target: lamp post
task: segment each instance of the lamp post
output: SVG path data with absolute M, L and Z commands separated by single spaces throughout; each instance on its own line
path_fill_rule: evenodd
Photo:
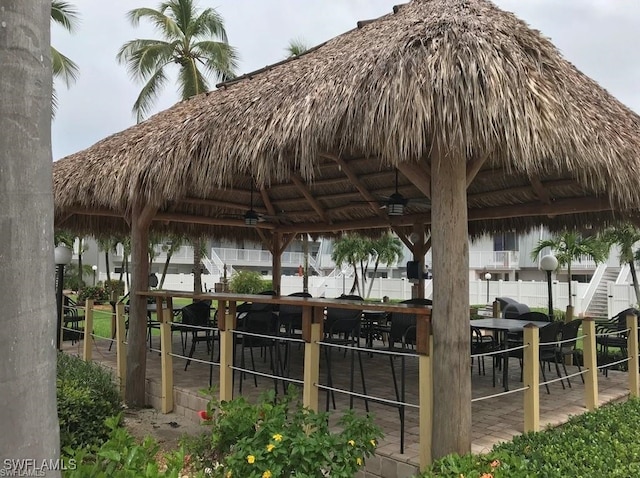
M 487 304 L 489 304 L 490 298 L 490 289 L 489 291 L 490 285 L 490 281 L 492 277 L 491 273 L 487 272 L 486 274 L 485 272 L 484 278 L 487 282 Z
M 558 266 L 558 260 L 553 254 L 549 254 L 541 258 L 540 264 L 541 268 L 546 271 L 548 287 L 548 311 L 549 319 L 553 320 L 554 315 L 553 310 L 552 285 L 552 271 L 556 270 Z
M 93 265 L 92 267 L 93 275 L 93 286 L 97 285 L 96 284 L 96 275 L 98 267 L 97 265 Z
M 59 245 L 54 250 L 54 259 L 57 270 L 56 291 L 57 319 L 56 342 L 58 350 L 61 350 L 62 340 L 61 330 L 62 328 L 63 306 L 63 293 L 64 267 L 71 262 L 72 256 L 72 250 L 63 245 Z

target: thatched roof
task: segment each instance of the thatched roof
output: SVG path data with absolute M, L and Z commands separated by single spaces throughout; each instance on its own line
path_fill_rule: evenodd
M 399 191 L 407 198 L 424 198 L 430 194 L 429 154 L 433 140 L 439 137 L 448 155 L 464 155 L 468 162 L 468 202 L 471 233 L 508 228 L 523 230 L 543 222 L 553 228 L 611 221 L 624 217 L 624 210 L 640 207 L 640 189 L 636 186 L 640 171 L 640 118 L 562 57 L 552 43 L 522 21 L 485 0 L 414 0 L 385 16 L 339 36 L 302 55 L 218 86 L 217 90 L 190 99 L 54 164 L 54 185 L 57 225 L 84 230 L 95 227 L 102 231 L 128 228 L 121 218 L 138 199 L 160 208 L 153 228 L 256 238 L 254 229 L 244 227 L 241 216 L 249 206 L 252 182 L 262 190 L 254 195 L 254 208 L 271 216 L 259 225 L 284 231 L 337 231 L 343 228 L 368 228 L 430 220 L 428 207 L 410 201 L 406 215 L 392 220 L 372 201 L 394 192 L 395 166 L 400 170 Z M 185 226 L 193 220 L 204 224 Z

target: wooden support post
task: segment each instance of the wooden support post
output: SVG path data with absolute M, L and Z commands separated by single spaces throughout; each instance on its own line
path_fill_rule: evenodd
M 233 333 L 236 311 L 236 302 L 232 301 L 228 303 L 229 308 L 227 314 L 225 311 L 227 305 L 225 301 L 220 300 L 218 303 L 219 307 L 219 313 L 223 313 L 223 320 L 219 321 L 220 345 L 220 401 L 230 401 L 233 397 L 233 364 L 234 342 L 235 338 Z
M 173 371 L 172 348 L 171 318 L 172 314 L 170 309 L 165 309 L 162 303 L 162 299 L 159 297 L 156 304 L 157 318 L 160 323 L 161 364 L 161 409 L 164 414 L 173 411 Z
M 628 337 L 628 348 L 627 346 L 629 360 L 628 365 L 628 372 L 630 395 L 632 397 L 639 397 L 639 376 L 640 372 L 638 358 L 638 317 L 634 314 L 628 314 L 626 317 L 626 325 L 629 330 Z
M 86 361 L 92 361 L 92 347 L 93 319 L 94 303 L 93 299 L 87 299 L 85 303 L 85 321 L 83 339 L 83 359 Z
M 127 360 L 126 358 L 127 352 L 125 340 L 126 335 L 125 314 L 124 315 L 125 307 L 123 303 L 116 303 L 116 363 L 117 365 L 116 370 L 117 378 L 119 379 L 121 395 L 124 397 L 125 388 L 126 366 Z
M 539 389 L 540 385 L 539 378 L 539 330 L 535 325 L 527 324 L 524 328 L 523 342 L 527 347 L 523 349 L 523 384 L 526 389 L 524 392 L 524 432 L 539 431 L 540 425 L 539 420 L 540 412 Z
M 324 312 L 321 307 L 314 308 L 306 306 L 303 309 L 303 337 L 305 341 L 304 360 L 303 406 L 317 412 L 319 408 L 318 385 L 319 379 L 320 357 L 320 346 L 318 343 L 322 337 L 322 331 Z
M 282 271 L 281 266 L 282 242 L 283 237 L 281 232 L 274 232 L 272 236 L 272 244 L 271 248 L 272 256 L 272 287 L 276 294 L 280 296 L 281 280 Z
M 426 350 L 418 349 L 419 373 L 419 451 L 419 460 L 420 470 L 423 471 L 432 463 L 432 438 L 433 416 L 433 372 L 432 368 L 433 346 L 433 337 L 431 334 L 431 328 L 427 316 L 426 327 L 418 327 L 417 336 L 423 335 L 423 339 L 418 339 L 418 343 L 425 340 L 427 345 Z M 426 330 L 426 338 L 422 332 L 421 328 Z M 422 317 L 418 317 L 418 325 L 420 322 Z
M 582 331 L 585 336 L 583 340 L 583 351 L 585 387 L 585 405 L 588 410 L 592 411 L 598 408 L 598 382 L 597 378 L 598 370 L 597 365 L 596 342 L 595 321 L 591 318 L 585 318 L 582 323 Z

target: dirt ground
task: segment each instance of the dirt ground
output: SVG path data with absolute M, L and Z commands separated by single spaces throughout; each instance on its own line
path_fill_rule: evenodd
M 140 440 L 148 436 L 153 437 L 164 451 L 172 451 L 178 449 L 180 439 L 184 434 L 193 435 L 197 435 L 206 431 L 206 428 L 181 415 L 172 413 L 166 415 L 152 408 L 146 408 L 142 409 L 126 409 L 124 412 L 124 418 L 125 426 L 133 436 Z

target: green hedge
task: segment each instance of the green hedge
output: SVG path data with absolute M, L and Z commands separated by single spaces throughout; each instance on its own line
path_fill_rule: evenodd
M 113 381 L 112 375 L 100 366 L 63 353 L 59 353 L 57 365 L 57 392 L 58 414 L 60 425 L 61 448 L 98 445 L 108 437 L 109 430 L 105 423 L 105 419 L 119 413 L 122 408 L 119 392 Z
M 638 433 L 638 424 L 640 420 L 640 399 L 631 399 L 625 403 L 609 405 L 592 412 L 571 418 L 567 424 L 543 432 L 529 433 L 516 437 L 513 441 L 497 445 L 488 455 L 450 455 L 435 462 L 429 471 L 419 476 L 424 478 L 450 476 L 472 478 L 491 476 L 495 478 L 508 477 L 539 477 L 554 478 L 600 476 L 610 478 L 625 478 L 640 476 L 640 439 Z

